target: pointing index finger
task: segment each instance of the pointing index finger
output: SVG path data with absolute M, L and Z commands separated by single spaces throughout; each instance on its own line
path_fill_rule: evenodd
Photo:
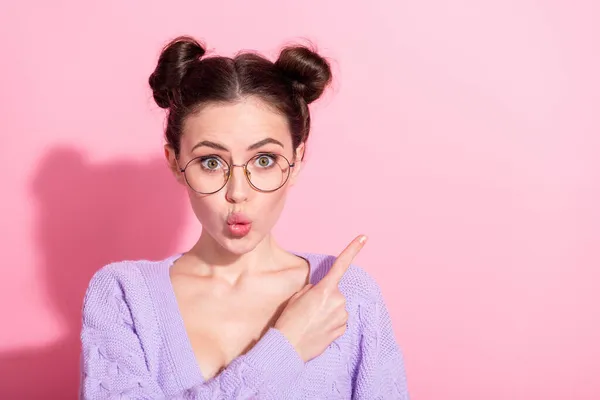
M 335 261 L 326 276 L 318 283 L 322 286 L 337 287 L 343 276 L 348 269 L 356 255 L 357 255 L 364 245 L 367 239 L 366 235 L 360 235 L 353 240 L 340 254 Z

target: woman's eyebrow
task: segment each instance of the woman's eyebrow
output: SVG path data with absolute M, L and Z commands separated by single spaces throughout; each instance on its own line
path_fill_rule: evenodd
M 229 150 L 224 145 L 214 142 L 205 140 L 200 142 L 193 146 L 194 147 L 190 150 L 192 151 L 196 149 L 197 148 L 205 146 L 205 147 L 209 147 L 215 149 L 224 151 L 229 152 Z
M 284 145 L 279 141 L 275 139 L 271 138 L 266 138 L 248 147 L 247 150 L 255 150 L 267 144 L 275 144 L 280 146 L 284 149 Z
M 211 141 L 205 140 L 200 142 L 193 146 L 192 151 L 200 147 L 209 147 L 218 150 L 229 152 L 229 149 L 225 146 L 221 144 Z M 259 148 L 268 144 L 275 144 L 280 146 L 284 149 L 284 145 L 279 141 L 275 139 L 271 138 L 266 138 L 249 146 L 246 150 L 255 150 Z

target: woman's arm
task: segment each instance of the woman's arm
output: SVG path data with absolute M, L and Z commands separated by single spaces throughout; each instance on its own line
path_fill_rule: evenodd
M 102 269 L 94 276 L 86 293 L 83 311 L 82 342 L 81 399 L 104 399 L 109 398 L 148 399 L 156 400 L 166 398 L 155 378 L 151 375 L 143 348 L 136 331 L 135 324 L 125 298 L 120 282 L 110 270 Z M 258 397 L 262 399 L 280 399 L 285 397 L 284 392 L 292 386 L 295 379 L 303 369 L 304 363 L 293 347 L 278 330 L 272 329 L 245 355 L 238 357 L 222 372 L 211 380 L 178 394 L 175 398 L 184 399 L 214 399 L 218 393 L 220 399 L 248 399 Z
M 360 337 L 353 389 L 353 400 L 409 400 L 403 357 L 395 338 L 390 317 L 378 286 L 376 284 L 376 294 L 373 300 L 359 309 L 359 314 L 361 325 Z

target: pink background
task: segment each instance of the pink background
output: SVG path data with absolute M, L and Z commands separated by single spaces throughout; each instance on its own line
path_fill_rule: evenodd
M 57 1 L 4 2 L 0 10 L 1 73 L 0 78 L 0 178 L 4 189 L 0 203 L 2 271 L 0 282 L 0 399 L 74 398 L 77 384 L 78 321 L 83 291 L 91 274 L 105 263 L 121 258 L 162 257 L 186 248 L 199 232 L 182 192 L 168 174 L 162 158 L 162 112 L 153 104 L 146 82 L 163 42 L 178 34 L 188 33 L 204 39 L 219 54 L 228 55 L 239 49 L 256 49 L 272 57 L 284 42 L 300 37 L 312 39 L 335 64 L 336 87 L 314 108 L 314 128 L 307 165 L 276 231 L 289 249 L 336 253 L 357 233 L 366 232 L 372 239 L 356 261 L 376 277 L 382 286 L 405 357 L 412 399 L 600 399 L 600 50 L 599 2 L 590 1 L 368 1 L 248 1 L 110 2 Z

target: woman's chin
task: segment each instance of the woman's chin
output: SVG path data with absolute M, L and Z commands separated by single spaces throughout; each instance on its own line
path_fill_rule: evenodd
M 219 241 L 222 247 L 229 252 L 236 255 L 242 255 L 248 253 L 253 250 L 257 247 L 261 240 L 257 235 L 249 234 L 243 237 L 238 237 L 226 236 L 222 238 Z

